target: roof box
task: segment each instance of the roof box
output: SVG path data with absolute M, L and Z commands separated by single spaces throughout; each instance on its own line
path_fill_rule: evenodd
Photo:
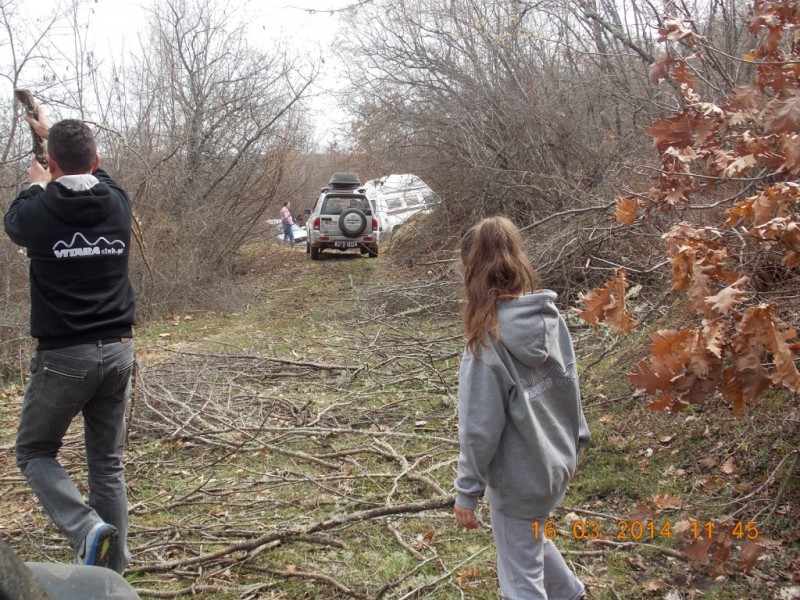
M 354 173 L 334 173 L 331 177 L 328 185 L 332 189 L 351 189 L 360 187 L 361 183 L 358 174 Z

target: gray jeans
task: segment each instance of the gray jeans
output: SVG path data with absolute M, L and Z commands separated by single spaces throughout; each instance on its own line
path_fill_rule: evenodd
M 16 463 L 51 519 L 67 538 L 72 548 L 77 549 L 91 528 L 100 521 L 115 525 L 119 534 L 119 548 L 112 568 L 121 574 L 131 560 L 127 545 L 128 520 L 127 495 L 122 458 L 125 438 L 125 413 L 131 389 L 131 377 L 134 361 L 133 343 L 128 339 L 122 342 L 83 344 L 59 349 L 37 351 L 31 362 L 31 375 L 25 392 L 16 443 Z M 73 419 L 80 412 L 83 417 L 89 493 L 87 502 L 56 458 L 65 434 Z
M 502 600 L 578 600 L 584 594 L 584 586 L 568 566 L 554 543 L 543 535 L 545 518 L 540 521 L 539 536 L 534 536 L 531 520 L 512 517 L 490 507 L 492 529 L 497 547 L 497 568 Z

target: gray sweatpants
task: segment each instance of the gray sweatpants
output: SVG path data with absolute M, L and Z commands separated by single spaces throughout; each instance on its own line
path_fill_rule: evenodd
M 554 543 L 543 535 L 545 519 L 541 519 L 539 529 L 540 535 L 535 538 L 530 519 L 522 519 L 510 516 L 490 507 L 492 528 L 497 548 L 497 568 L 502 600 L 579 600 L 584 592 L 584 586 L 569 568 Z

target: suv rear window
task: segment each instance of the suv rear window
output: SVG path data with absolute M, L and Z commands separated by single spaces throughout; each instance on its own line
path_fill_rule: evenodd
M 320 212 L 323 214 L 341 214 L 346 208 L 357 208 L 367 213 L 371 212 L 371 207 L 366 197 L 341 196 L 329 195 L 324 201 Z

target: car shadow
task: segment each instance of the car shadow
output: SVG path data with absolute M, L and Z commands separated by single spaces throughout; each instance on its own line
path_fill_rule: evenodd
M 367 258 L 367 255 L 361 255 L 360 253 L 348 252 L 343 252 L 341 253 L 325 251 L 320 253 L 319 260 L 357 260 L 363 258 Z

